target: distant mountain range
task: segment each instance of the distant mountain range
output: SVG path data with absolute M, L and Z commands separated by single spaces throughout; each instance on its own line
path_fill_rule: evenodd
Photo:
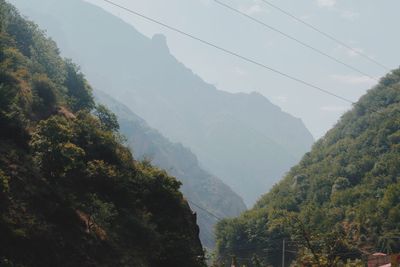
M 149 127 L 145 121 L 136 115 L 125 106 L 102 92 L 96 91 L 95 94 L 97 101 L 109 107 L 118 117 L 121 129 L 121 133 L 127 138 L 127 143 L 133 150 L 135 158 L 141 160 L 149 160 L 155 165 L 168 171 L 168 173 L 178 178 L 182 183 L 182 191 L 191 203 L 192 209 L 197 212 L 198 223 L 200 227 L 200 236 L 203 246 L 209 248 L 213 248 L 215 243 L 214 236 L 214 227 L 217 223 L 217 219 L 203 210 L 203 208 L 221 218 L 233 217 L 237 216 L 246 209 L 242 199 L 220 180 L 205 171 L 201 168 L 195 155 L 188 149 L 178 143 L 173 143 L 164 137 L 157 131 Z
M 269 189 L 312 145 L 313 138 L 300 119 L 295 118 L 286 113 L 259 94 L 234 94 L 221 91 L 204 81 L 181 63 L 170 53 L 163 35 L 155 35 L 151 40 L 140 33 L 132 26 L 100 8 L 79 0 L 62 1 L 46 0 L 12 0 L 16 5 L 27 15 L 48 31 L 49 35 L 57 41 L 63 54 L 73 59 L 81 65 L 91 83 L 97 88 L 117 99 L 172 141 L 181 143 L 195 153 L 202 167 L 222 180 L 243 197 L 247 205 L 252 205 L 262 193 Z

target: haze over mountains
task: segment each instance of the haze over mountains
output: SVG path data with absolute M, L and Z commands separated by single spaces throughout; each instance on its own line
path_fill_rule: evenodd
M 165 36 L 158 34 L 148 38 L 118 18 L 82 0 L 13 0 L 23 12 L 43 26 L 27 20 L 6 0 L 0 1 L 0 267 L 111 266 L 162 267 L 249 266 L 317 266 L 321 267 L 398 266 L 400 260 L 400 68 L 392 70 L 356 102 L 348 100 L 352 107 L 325 136 L 311 146 L 313 139 L 301 120 L 284 112 L 259 93 L 230 93 L 219 90 L 195 74 L 171 54 Z M 61 47 L 44 33 L 45 27 Z M 253 207 L 247 211 L 243 197 Z M 62 58 L 60 51 L 73 60 Z M 336 8 L 335 1 L 327 3 Z
M 313 142 L 312 136 L 301 121 L 283 112 L 260 94 L 233 94 L 217 90 L 214 86 L 206 83 L 174 58 L 169 52 L 165 38 L 161 35 L 155 35 L 151 40 L 139 33 L 130 25 L 97 7 L 77 0 L 67 1 L 38 1 L 14 0 L 13 2 L 27 15 L 39 23 L 58 43 L 63 54 L 76 60 L 82 67 L 93 85 L 117 99 L 172 141 L 179 142 L 188 147 L 195 153 L 203 167 L 221 179 L 235 191 L 240 194 L 248 205 L 252 205 L 260 195 L 272 186 L 310 147 Z
M 209 248 L 213 248 L 215 244 L 214 231 L 214 227 L 217 223 L 217 219 L 209 214 L 203 208 L 221 218 L 233 217 L 237 216 L 246 209 L 242 199 L 225 184 L 217 178 L 208 173 L 201 168 L 195 155 L 192 154 L 190 150 L 178 143 L 172 143 L 158 132 L 148 126 L 146 122 L 131 111 L 125 106 L 104 93 L 97 91 L 95 93 L 97 101 L 109 107 L 118 117 L 121 129 L 121 133 L 127 138 L 127 142 L 132 149 L 136 158 L 140 160 L 144 160 L 149 159 L 155 165 L 163 169 L 167 170 L 169 174 L 179 179 L 182 183 L 181 189 L 185 196 L 191 203 L 191 208 L 197 212 L 197 222 L 200 228 L 200 236 L 203 246 Z
M 195 155 L 188 149 L 177 143 L 173 143 L 156 131 L 148 126 L 146 122 L 135 114 L 125 106 L 106 94 L 96 91 L 96 96 L 100 103 L 104 103 L 118 116 L 121 127 L 121 131 L 126 137 L 129 144 L 138 160 L 150 159 L 152 163 L 159 167 L 168 171 L 168 173 L 176 177 L 183 183 L 182 190 L 186 198 L 198 206 L 191 204 L 191 208 L 197 212 L 197 222 L 200 227 L 200 236 L 203 246 L 209 248 L 213 248 L 215 244 L 214 239 L 214 229 L 217 219 L 197 206 L 210 211 L 220 218 L 233 217 L 238 216 L 246 207 L 242 199 L 225 184 L 220 180 L 201 168 Z

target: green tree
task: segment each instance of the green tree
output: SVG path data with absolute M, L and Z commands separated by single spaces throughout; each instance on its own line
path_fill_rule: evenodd
M 76 65 L 69 61 L 67 61 L 65 65 L 66 67 L 66 78 L 64 82 L 64 86 L 66 87 L 68 91 L 67 93 L 70 99 L 70 104 L 73 111 L 76 111 L 84 109 L 90 110 L 94 107 L 94 103 L 92 95 L 92 90 L 90 86 L 89 86 L 84 78 L 83 74 L 79 70 L 79 69 Z
M 348 179 L 343 177 L 340 177 L 336 179 L 332 187 L 332 193 L 333 193 L 346 189 L 350 186 L 350 183 Z
M 115 132 L 119 130 L 119 125 L 118 121 L 117 116 L 113 113 L 105 106 L 100 104 L 96 106 L 95 110 L 95 114 L 99 119 L 101 123 L 102 128 L 106 131 L 110 131 Z
M 95 227 L 103 227 L 107 228 L 110 227 L 113 221 L 118 214 L 115 207 L 113 203 L 104 202 L 95 194 L 90 194 L 87 199 L 86 203 L 83 207 L 84 211 L 88 214 L 87 228 L 91 233 Z
M 73 143 L 74 133 L 71 126 L 71 123 L 61 116 L 53 116 L 46 120 L 41 121 L 38 125 L 32 139 L 31 144 L 35 154 L 36 161 L 43 172 L 50 177 L 54 178 L 64 176 L 69 171 L 82 166 L 85 154 L 84 150 Z
M 42 74 L 43 75 L 34 75 L 32 84 L 33 94 L 33 108 L 36 113 L 41 115 L 45 117 L 49 116 L 55 109 L 57 103 L 57 99 L 55 85 L 51 81 L 46 75 Z
M 10 177 L 8 176 L 0 169 L 0 193 L 7 193 L 9 190 Z

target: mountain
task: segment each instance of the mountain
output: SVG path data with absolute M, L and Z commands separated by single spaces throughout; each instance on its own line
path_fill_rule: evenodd
M 197 156 L 202 167 L 221 179 L 243 198 L 247 205 L 251 205 L 309 150 L 313 142 L 313 138 L 300 119 L 295 118 L 286 113 L 259 94 L 235 94 L 224 92 L 205 82 L 171 55 L 164 36 L 156 35 L 150 39 L 140 33 L 132 26 L 96 6 L 77 0 L 66 1 L 42 0 L 12 0 L 16 5 L 27 15 L 48 31 L 49 35 L 59 43 L 62 53 L 78 62 L 87 75 L 89 81 L 97 88 L 118 100 L 173 142 L 178 142 L 189 148 Z
M 245 205 L 240 197 L 221 181 L 217 178 L 209 174 L 200 167 L 196 157 L 192 152 L 180 144 L 171 142 L 160 134 L 159 132 L 149 127 L 145 121 L 136 115 L 125 106 L 104 93 L 95 91 L 96 99 L 111 109 L 117 115 L 121 128 L 121 132 L 127 139 L 128 145 L 133 148 L 134 155 L 137 159 L 146 160 L 150 160 L 152 164 L 163 169 L 167 170 L 169 174 L 179 179 L 182 183 L 182 192 L 192 203 L 192 209 L 196 211 L 198 222 L 200 229 L 200 236 L 203 246 L 210 248 L 214 248 L 215 244 L 214 235 L 214 230 L 217 220 L 203 209 L 211 212 L 220 218 L 233 217 L 237 216 L 246 209 Z
M 178 266 L 205 267 L 203 251 L 198 235 L 199 230 L 196 224 L 196 218 L 180 191 L 180 183 L 165 172 L 144 162 L 134 160 L 128 148 L 122 145 L 116 117 L 102 105 L 96 105 L 92 97 L 91 88 L 83 75 L 72 62 L 62 59 L 54 42 L 48 39 L 36 25 L 22 18 L 14 8 L 3 0 L 0 0 L 0 219 L 0 266 L 89 266 L 137 266 L 141 267 Z
M 400 166 L 400 69 L 396 69 L 383 78 L 377 86 L 370 90 L 355 104 L 352 110 L 343 115 L 337 125 L 315 144 L 310 152 L 305 154 L 300 163 L 292 168 L 288 175 L 258 202 L 253 209 L 236 218 L 219 223 L 217 229 L 217 243 L 220 258 L 230 262 L 232 254 L 242 258 L 258 258 L 259 262 L 276 266 L 281 265 L 282 247 L 282 240 L 286 239 L 290 247 L 286 259 L 297 260 L 297 266 L 341 266 L 339 260 L 345 262 L 349 259 L 364 259 L 373 252 L 396 253 L 400 252 Z M 254 261 L 245 266 L 258 266 Z M 242 247 L 252 248 L 246 251 Z M 359 264 L 350 266 L 364 266 Z

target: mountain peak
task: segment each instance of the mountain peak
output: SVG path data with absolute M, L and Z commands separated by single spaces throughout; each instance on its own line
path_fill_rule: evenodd
M 167 39 L 165 35 L 161 34 L 154 34 L 152 38 L 152 42 L 155 47 L 157 50 L 161 50 L 169 52 L 169 49 L 167 43 Z

